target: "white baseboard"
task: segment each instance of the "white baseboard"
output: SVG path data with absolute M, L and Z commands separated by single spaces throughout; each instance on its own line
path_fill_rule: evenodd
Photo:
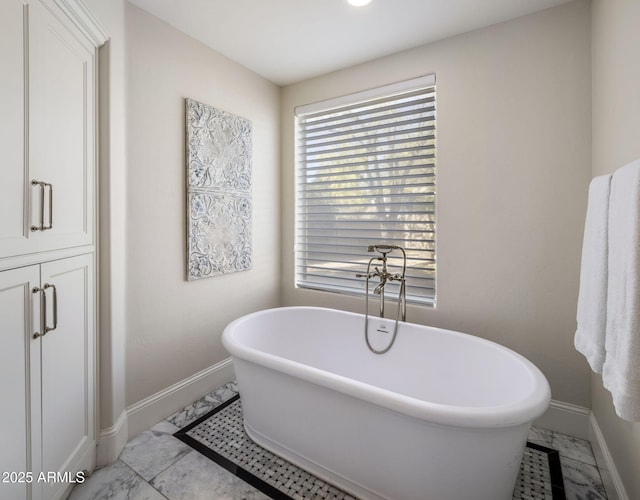
M 547 411 L 540 418 L 535 421 L 533 425 L 546 429 L 574 436 L 582 439 L 589 440 L 589 421 L 590 409 L 556 400 L 552 400 Z
M 624 486 L 621 478 L 614 463 L 602 432 L 593 413 L 591 413 L 589 420 L 590 439 L 594 453 L 606 491 L 609 500 L 629 500 L 629 497 Z
M 534 422 L 535 426 L 566 434 L 590 441 L 609 500 L 630 500 L 613 460 L 603 435 L 595 417 L 589 409 L 560 401 L 552 400 L 546 413 Z
M 96 453 L 96 466 L 102 466 L 107 465 L 116 461 L 120 453 L 128 440 L 127 422 L 128 422 L 126 409 L 121 414 L 114 425 L 111 427 L 100 431 Z
M 183 408 L 208 393 L 234 379 L 234 372 L 231 358 L 226 359 L 151 396 L 128 407 L 126 411 L 128 420 L 128 435 L 129 439 Z
M 157 423 L 208 393 L 234 379 L 232 360 L 228 358 L 169 387 L 127 408 L 119 417 L 113 426 L 100 431 L 96 453 L 96 466 L 102 466 L 115 462 L 129 439 Z

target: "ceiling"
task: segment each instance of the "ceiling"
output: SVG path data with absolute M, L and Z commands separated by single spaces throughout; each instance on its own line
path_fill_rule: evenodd
M 373 0 L 366 7 L 354 7 L 341 0 L 128 0 L 132 3 L 209 46 L 217 51 L 279 85 L 286 85 L 424 44 L 514 18 L 570 1 L 566 0 Z

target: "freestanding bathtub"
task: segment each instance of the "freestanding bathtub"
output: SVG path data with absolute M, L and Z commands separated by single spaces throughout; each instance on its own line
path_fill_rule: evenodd
M 246 433 L 258 444 L 360 498 L 399 500 L 511 500 L 531 422 L 544 413 L 550 400 L 550 388 L 544 376 L 530 361 L 502 346 L 467 334 L 401 322 L 395 343 L 388 353 L 377 356 L 368 350 L 363 337 L 364 315 L 313 307 L 288 307 L 255 312 L 229 323 L 223 334 L 223 343 L 232 356 L 243 408 Z M 383 348 L 393 331 L 393 321 L 370 317 L 369 331 L 373 347 Z

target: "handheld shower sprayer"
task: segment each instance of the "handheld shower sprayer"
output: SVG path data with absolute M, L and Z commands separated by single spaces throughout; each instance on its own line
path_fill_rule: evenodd
M 356 277 L 366 277 L 365 290 L 365 339 L 368 347 L 374 354 L 382 354 L 388 351 L 394 343 L 396 337 L 400 316 L 402 317 L 402 321 L 406 321 L 406 287 L 405 278 L 407 257 L 404 248 L 395 245 L 383 244 L 375 244 L 367 246 L 367 252 L 371 253 L 376 252 L 380 254 L 369 259 L 366 274 L 356 274 Z M 380 296 L 380 317 L 384 318 L 384 290 L 388 282 L 397 281 L 400 283 L 398 295 L 398 305 L 395 323 L 392 337 L 386 348 L 379 350 L 374 348 L 369 341 L 368 323 L 369 313 L 369 279 L 377 276 L 380 280 L 379 284 L 374 288 L 373 293 Z M 402 254 L 402 273 L 390 274 L 387 268 L 387 264 L 388 254 L 394 250 L 400 250 Z M 374 272 L 371 271 L 371 265 L 376 260 L 382 262 L 382 269 L 374 266 Z

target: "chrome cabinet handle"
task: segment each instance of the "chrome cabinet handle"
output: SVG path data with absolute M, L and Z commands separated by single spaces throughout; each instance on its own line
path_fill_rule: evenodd
M 32 290 L 32 294 L 41 293 L 40 301 L 41 315 L 41 323 L 40 328 L 41 332 L 35 332 L 32 336 L 33 339 L 43 337 L 48 333 L 56 329 L 58 325 L 57 296 L 57 290 L 55 285 L 46 283 L 42 288 L 34 287 Z M 46 289 L 53 288 L 53 327 L 47 326 L 47 300 Z
M 45 327 L 44 330 L 44 334 L 45 334 L 56 329 L 58 325 L 57 302 L 57 290 L 55 285 L 46 283 L 43 288 L 43 294 L 45 297 L 45 302 L 44 323 Z M 49 287 L 53 289 L 53 327 L 46 326 L 46 291 Z
M 49 186 L 49 225 L 44 227 L 43 230 L 48 230 L 53 228 L 53 188 L 52 184 L 48 183 L 43 183 L 45 187 Z
M 34 180 L 30 181 L 32 186 L 40 185 L 40 225 L 31 225 L 31 232 L 38 231 L 38 230 L 43 231 L 48 230 L 53 228 L 53 187 L 51 183 L 48 183 L 41 181 Z M 45 214 L 45 192 L 46 188 L 49 188 L 49 223 L 45 226 L 44 222 Z
M 32 225 L 31 230 L 32 232 L 40 230 L 43 230 L 44 226 L 44 196 L 45 196 L 43 183 L 34 179 L 30 182 L 32 186 L 40 185 L 40 226 Z
M 44 312 L 44 316 L 41 314 L 40 325 L 40 332 L 35 332 L 32 336 L 33 339 L 36 339 L 45 335 L 46 313 L 46 299 L 43 288 L 35 287 L 31 290 L 33 294 L 41 293 L 40 298 L 40 305 L 41 313 Z

